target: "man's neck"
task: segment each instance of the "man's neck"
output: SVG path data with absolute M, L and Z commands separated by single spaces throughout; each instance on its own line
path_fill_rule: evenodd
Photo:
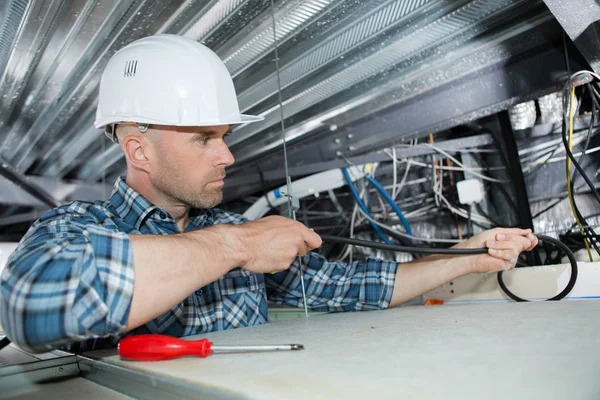
M 184 232 L 190 220 L 189 216 L 190 208 L 189 206 L 170 198 L 168 198 L 158 191 L 147 181 L 132 178 L 128 175 L 126 179 L 126 184 L 136 191 L 153 204 L 170 214 L 178 226 L 180 232 Z

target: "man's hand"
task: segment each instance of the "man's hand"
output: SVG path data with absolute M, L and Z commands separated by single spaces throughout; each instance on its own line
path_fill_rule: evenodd
M 237 226 L 236 232 L 241 244 L 244 255 L 241 267 L 247 270 L 258 273 L 273 273 L 288 269 L 296 257 L 306 255 L 308 251 L 320 247 L 322 242 L 321 238 L 315 232 L 299 222 L 280 216 L 270 216 L 259 220 L 250 222 Z
M 513 269 L 521 252 L 531 250 L 537 245 L 538 240 L 529 228 L 526 230 L 514 228 L 496 228 L 482 232 L 465 241 L 453 247 L 457 248 L 473 248 L 488 247 L 488 254 L 468 256 L 471 272 L 493 272 Z

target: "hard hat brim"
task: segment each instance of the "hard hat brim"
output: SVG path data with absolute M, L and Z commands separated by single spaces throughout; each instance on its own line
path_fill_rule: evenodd
M 114 116 L 110 118 L 102 118 L 95 121 L 94 126 L 99 129 L 103 128 L 108 125 L 130 122 L 136 123 L 173 126 L 209 126 L 232 125 L 237 125 L 261 121 L 264 120 L 264 117 L 248 115 L 246 114 L 240 114 L 238 118 L 234 118 L 230 120 L 220 121 L 212 121 L 208 120 L 191 123 L 183 123 L 175 121 L 161 121 L 148 118 L 144 118 L 137 116 L 122 116 L 116 120 L 115 120 Z

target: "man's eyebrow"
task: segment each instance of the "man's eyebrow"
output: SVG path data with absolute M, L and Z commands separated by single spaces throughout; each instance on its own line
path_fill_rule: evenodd
M 198 132 L 195 134 L 199 135 L 212 136 L 220 134 L 216 131 L 212 130 L 207 130 L 209 131 Z M 223 134 L 226 135 L 232 133 L 232 130 L 230 129 Z

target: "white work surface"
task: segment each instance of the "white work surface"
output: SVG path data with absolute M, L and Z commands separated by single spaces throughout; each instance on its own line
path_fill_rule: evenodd
M 600 300 L 551 302 L 484 304 L 403 307 L 384 311 L 331 314 L 203 335 L 218 345 L 299 343 L 305 345 L 306 350 L 253 354 L 214 355 L 204 359 L 191 357 L 157 362 L 127 362 L 119 359 L 114 351 L 97 351 L 89 354 L 106 361 L 149 373 L 166 376 L 245 398 L 260 399 L 362 399 L 459 399 L 600 399 Z

